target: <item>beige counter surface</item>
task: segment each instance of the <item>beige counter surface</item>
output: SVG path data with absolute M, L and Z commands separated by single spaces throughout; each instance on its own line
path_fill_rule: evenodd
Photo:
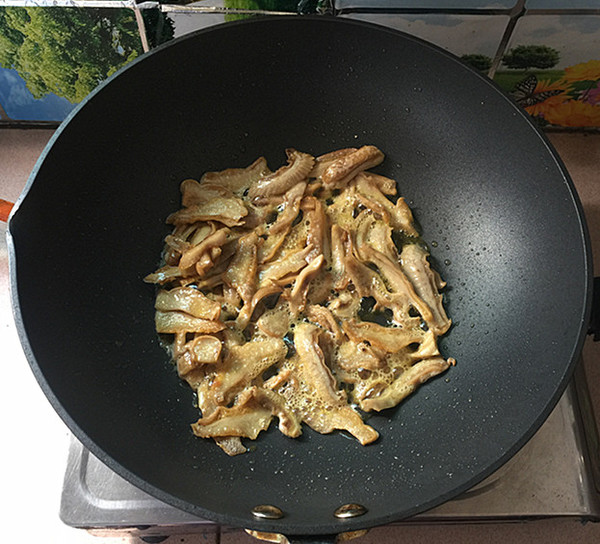
M 3 539 L 6 543 L 15 541 L 72 544 L 86 543 L 109 544 L 124 543 L 141 544 L 142 540 L 132 537 L 100 537 L 63 525 L 58 516 L 61 486 L 68 448 L 69 433 L 39 389 L 23 355 L 12 322 L 5 320 L 0 323 L 0 340 L 5 350 L 0 378 L 0 398 L 5 445 L 0 451 L 3 488 L 7 491 L 8 504 L 3 509 Z M 558 519 L 500 524 L 422 525 L 378 528 L 355 540 L 356 544 L 385 544 L 399 542 L 415 544 L 437 542 L 448 544 L 471 542 L 497 544 L 529 542 L 595 544 L 600 542 L 600 523 L 583 524 L 576 520 Z M 582 202 L 590 232 L 595 263 L 600 263 L 600 134 L 555 133 L 548 135 L 572 176 Z M 0 129 L 0 198 L 14 202 L 20 193 L 35 162 L 52 134 L 51 130 L 34 129 L 28 130 Z M 249 544 L 258 542 L 241 531 L 224 531 L 216 533 L 170 536 L 165 542 L 169 544 Z M 584 363 L 595 413 L 600 417 L 600 342 L 595 344 L 589 338 L 584 349 Z M 2 280 L 0 287 L 0 305 L 9 305 L 8 285 Z M 5 245 L 1 244 L 0 265 L 6 271 L 7 263 Z M 5 225 L 0 223 L 0 235 L 4 236 Z

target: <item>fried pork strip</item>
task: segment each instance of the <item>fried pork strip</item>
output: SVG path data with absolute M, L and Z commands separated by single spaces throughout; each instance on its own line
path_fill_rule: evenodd
M 450 328 L 440 291 L 445 284 L 431 266 L 414 224 L 412 212 L 398 192 L 394 180 L 368 170 L 382 163 L 385 155 L 374 146 L 341 149 L 317 157 L 292 149 L 286 150 L 288 164 L 272 172 L 262 156 L 247 167 L 205 173 L 199 180 L 187 179 L 181 183 L 182 207 L 167 218 L 174 230 L 165 238 L 164 265 L 144 279 L 158 286 L 155 304 L 156 331 L 172 337 L 171 353 L 180 377 L 196 391 L 201 417 L 190 427 L 198 437 L 211 438 L 230 456 L 246 452 L 242 439 L 254 439 L 277 419 L 280 432 L 293 439 L 302 433 L 302 422 L 321 434 L 345 430 L 365 446 L 380 436 L 353 406 L 367 412 L 391 409 L 423 383 L 448 369 L 455 361 L 441 357 L 436 340 Z
M 376 430 L 365 424 L 359 414 L 353 410 L 348 403 L 344 393 L 337 387 L 337 383 L 325 361 L 323 352 L 318 343 L 319 329 L 311 324 L 302 324 L 297 327 L 294 342 L 299 360 L 296 371 L 302 384 L 306 387 L 313 402 L 321 402 L 324 406 L 325 415 L 320 411 L 315 415 L 314 411 L 310 410 L 303 414 L 303 420 L 316 431 L 325 434 L 329 433 L 336 429 L 346 430 L 358 439 L 363 446 L 374 441 L 380 436 Z

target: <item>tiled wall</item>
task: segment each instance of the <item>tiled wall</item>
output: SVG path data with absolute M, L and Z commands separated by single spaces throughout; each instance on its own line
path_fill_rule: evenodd
M 365 20 L 392 27 L 429 41 L 459 56 L 494 79 L 500 87 L 513 96 L 543 127 L 600 128 L 600 0 L 403 0 L 399 1 L 365 0 L 202 0 L 189 4 L 163 4 L 162 10 L 142 10 L 149 48 L 201 28 L 242 17 L 251 17 L 250 12 L 296 11 L 332 13 L 338 16 Z M 23 120 L 61 120 L 100 81 L 144 51 L 133 9 L 31 8 L 0 7 L 0 124 Z M 38 41 L 41 27 L 46 28 L 44 42 Z
M 537 119 L 550 125 L 574 127 L 591 126 L 600 127 L 600 15 L 556 14 L 526 16 L 519 19 L 509 41 L 509 49 L 525 44 L 538 43 L 546 45 L 559 53 L 559 59 L 555 66 L 519 79 L 518 88 L 520 99 L 526 110 Z M 504 87 L 510 90 L 510 81 L 504 81 Z M 535 4 L 552 3 L 547 1 L 537 0 Z M 501 73 L 496 78 L 500 83 Z

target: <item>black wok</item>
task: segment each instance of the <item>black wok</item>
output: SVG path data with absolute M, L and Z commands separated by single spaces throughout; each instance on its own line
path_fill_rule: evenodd
M 185 37 L 142 57 L 94 92 L 58 130 L 39 161 L 8 223 L 13 301 L 23 345 L 34 372 L 50 401 L 77 437 L 106 464 L 140 488 L 181 509 L 223 524 L 296 535 L 332 534 L 392 522 L 440 504 L 480 481 L 513 455 L 541 425 L 563 392 L 583 343 L 591 299 L 591 257 L 580 203 L 564 166 L 529 118 L 492 84 L 447 53 L 412 37 L 377 26 L 339 19 L 289 17 L 223 25 Z M 367 448 L 339 433 L 323 437 L 306 428 L 301 439 L 290 440 L 274 429 L 260 435 L 251 452 L 231 459 L 210 441 L 194 438 L 188 425 L 198 417 L 190 388 L 181 384 L 154 332 L 152 288 L 141 280 L 156 267 L 166 232 L 165 217 L 179 206 L 179 181 L 212 170 L 246 165 L 264 153 L 273 169 L 284 163 L 284 148 L 291 147 L 316 154 L 361 144 L 377 144 L 388 156 L 378 171 L 397 179 L 400 191 L 411 204 L 439 271 L 449 284 L 445 301 L 454 326 L 442 343 L 443 355 L 456 357 L 457 366 L 425 386 L 396 409 L 369 418 L 382 437 Z M 250 512 L 258 504 L 274 504 L 286 513 L 281 520 L 258 520 Z M 368 509 L 361 517 L 339 520 L 332 513 L 344 503 L 360 503 Z

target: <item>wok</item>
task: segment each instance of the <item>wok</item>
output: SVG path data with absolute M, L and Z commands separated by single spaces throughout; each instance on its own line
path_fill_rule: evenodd
M 328 535 L 383 524 L 411 516 L 448 500 L 483 479 L 513 455 L 541 425 L 563 392 L 583 343 L 590 311 L 591 257 L 581 205 L 563 164 L 525 114 L 492 83 L 446 52 L 413 37 L 371 24 L 326 17 L 289 17 L 225 24 L 187 36 L 143 56 L 93 92 L 58 129 L 36 166 L 9 222 L 10 267 L 16 320 L 26 354 L 43 390 L 76 437 L 108 466 L 140 488 L 178 508 L 222 524 L 291 535 Z M 141 279 L 156 268 L 167 227 L 163 220 L 179 206 L 179 182 L 207 171 L 246 165 L 265 154 L 272 169 L 285 163 L 284 148 L 292 147 L 315 154 L 360 144 L 377 144 L 388 156 L 377 171 L 398 180 L 399 191 L 412 206 L 435 265 L 447 282 L 446 307 L 455 324 L 441 343 L 443 355 L 455 357 L 458 365 L 417 391 L 397 408 L 369 417 L 382 438 L 366 448 L 340 434 L 322 436 L 305 427 L 302 437 L 293 441 L 272 428 L 260 436 L 249 453 L 231 459 L 210 441 L 194 438 L 188 425 L 198 418 L 191 390 L 180 382 L 153 329 L 153 288 Z M 361 516 L 338 520 L 333 511 L 347 503 L 359 503 L 368 510 Z M 283 509 L 283 519 L 256 519 L 251 510 L 264 503 Z

